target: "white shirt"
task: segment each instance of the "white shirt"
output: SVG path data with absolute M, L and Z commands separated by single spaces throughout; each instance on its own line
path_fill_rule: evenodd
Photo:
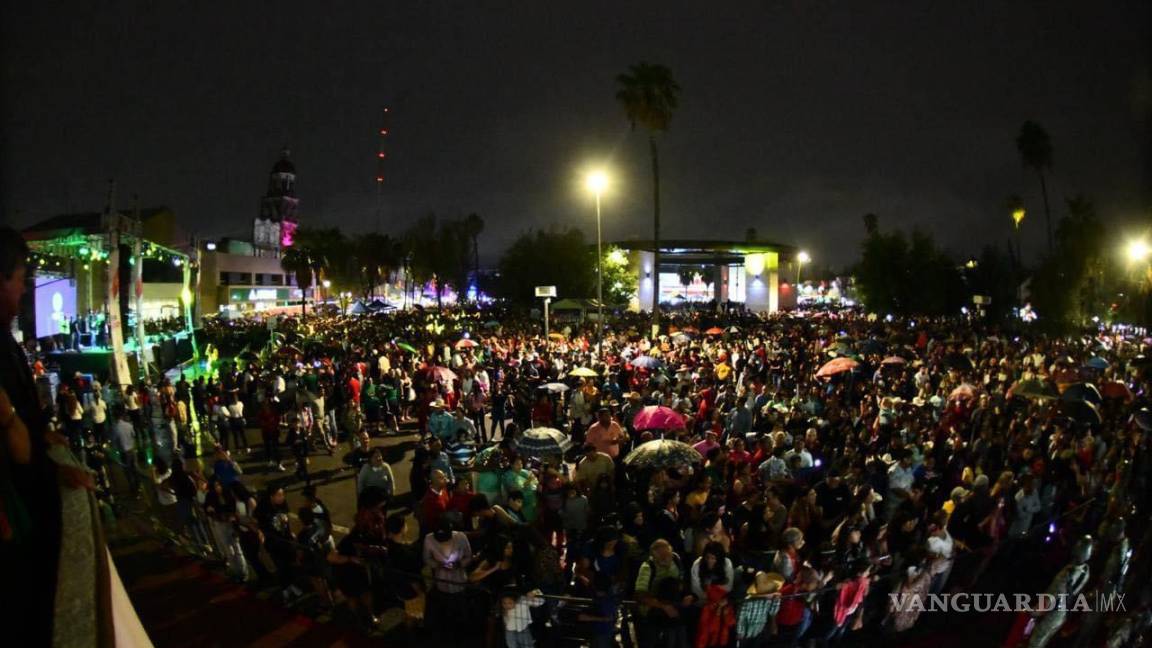
M 107 402 L 102 399 L 98 400 L 94 399 L 88 404 L 88 410 L 94 424 L 102 424 L 106 421 L 107 415 Z
M 929 537 L 927 541 L 927 550 L 932 554 L 949 560 L 953 556 L 954 541 L 950 534 L 945 530 L 943 539 L 934 534 Z
M 243 418 L 244 414 L 244 406 L 242 401 L 238 400 L 227 406 L 228 416 L 231 418 Z
M 890 490 L 895 489 L 909 490 L 912 485 L 914 480 L 913 467 L 903 468 L 898 461 L 890 467 L 888 473 L 888 485 Z
M 530 625 L 532 620 L 530 607 L 538 607 L 544 603 L 544 599 L 539 596 L 540 590 L 534 590 L 519 598 L 514 607 L 510 610 L 503 609 L 503 617 L 506 630 L 514 632 L 519 632 L 527 630 Z

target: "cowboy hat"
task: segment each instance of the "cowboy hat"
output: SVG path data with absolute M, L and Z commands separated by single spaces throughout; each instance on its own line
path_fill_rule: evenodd
M 748 587 L 747 592 L 749 596 L 774 594 L 779 591 L 785 581 L 782 575 L 774 572 L 768 572 L 760 571 L 755 574 L 753 583 Z

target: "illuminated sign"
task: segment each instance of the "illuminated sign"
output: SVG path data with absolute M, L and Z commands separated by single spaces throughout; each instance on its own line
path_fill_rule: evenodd
M 284 301 L 290 299 L 288 288 L 241 288 L 239 289 L 231 289 L 229 292 L 229 301 L 234 303 L 239 302 Z

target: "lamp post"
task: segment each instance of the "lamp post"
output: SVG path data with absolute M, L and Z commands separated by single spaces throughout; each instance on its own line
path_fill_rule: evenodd
M 608 183 L 608 178 L 604 172 L 599 170 L 589 173 L 586 179 L 586 187 L 594 194 L 596 215 L 597 233 L 597 353 L 598 359 L 603 359 L 602 341 L 604 324 L 603 317 L 602 237 L 601 218 L 601 196 Z
M 1144 239 L 1133 239 L 1126 244 L 1125 254 L 1129 263 L 1138 266 L 1141 277 L 1139 281 L 1139 289 L 1143 298 L 1141 318 L 1143 322 L 1148 322 L 1148 305 L 1147 278 L 1149 274 L 1149 260 L 1152 256 L 1152 246 Z
M 803 265 L 811 261 L 810 255 L 804 251 L 800 251 L 797 255 L 797 276 L 796 281 L 797 299 L 799 295 L 799 287 L 801 275 L 801 270 Z

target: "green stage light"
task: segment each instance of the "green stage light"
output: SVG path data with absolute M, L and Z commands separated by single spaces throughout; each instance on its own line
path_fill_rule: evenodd
M 79 254 L 81 257 L 90 255 L 89 254 L 89 250 L 90 249 L 85 246 L 79 248 Z

